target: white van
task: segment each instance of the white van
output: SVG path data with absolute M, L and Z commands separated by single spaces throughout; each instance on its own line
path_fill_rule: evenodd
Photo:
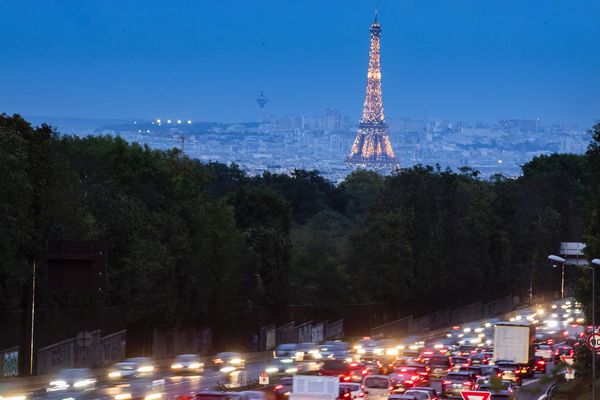
M 364 394 L 364 399 L 371 400 L 387 400 L 388 396 L 390 392 L 391 381 L 389 376 L 383 375 L 367 375 L 363 380 L 362 387 L 362 391 Z

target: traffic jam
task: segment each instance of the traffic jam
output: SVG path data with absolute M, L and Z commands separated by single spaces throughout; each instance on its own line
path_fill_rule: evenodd
M 0 400 L 24 400 L 38 398 L 69 400 L 81 399 L 148 400 L 170 399 L 181 400 L 299 400 L 306 397 L 296 393 L 304 387 L 318 387 L 319 382 L 336 382 L 309 395 L 310 399 L 349 400 L 424 400 L 468 398 L 469 393 L 487 393 L 489 399 L 522 399 L 519 388 L 537 381 L 543 375 L 570 374 L 575 348 L 585 342 L 586 326 L 579 302 L 567 300 L 519 310 L 501 318 L 473 322 L 426 334 L 400 338 L 378 338 L 366 337 L 320 343 L 286 343 L 277 345 L 269 357 L 245 359 L 254 353 L 223 352 L 208 358 L 193 354 L 184 354 L 159 362 L 147 357 L 130 358 L 117 363 L 102 373 L 85 368 L 74 368 L 58 371 L 44 388 L 24 393 L 4 388 Z

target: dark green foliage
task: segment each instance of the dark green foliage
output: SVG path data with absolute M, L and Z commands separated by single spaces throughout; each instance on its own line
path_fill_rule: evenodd
M 201 318 L 224 327 L 255 306 L 279 307 L 292 303 L 327 307 L 354 302 L 384 301 L 398 314 L 426 312 L 479 300 L 490 300 L 527 286 L 531 268 L 547 268 L 546 255 L 556 251 L 561 240 L 580 241 L 586 228 L 590 253 L 600 257 L 600 149 L 600 128 L 596 127 L 595 140 L 586 156 L 556 155 L 537 157 L 523 167 L 524 176 L 514 180 L 498 175 L 489 180 L 479 180 L 477 171 L 464 167 L 458 173 L 420 165 L 386 177 L 371 171 L 354 171 L 337 187 L 314 171 L 296 170 L 290 175 L 268 173 L 250 178 L 237 165 L 203 164 L 176 151 L 158 151 L 117 138 L 60 136 L 47 126 L 33 128 L 19 116 L 0 116 L 0 173 L 3 179 L 0 202 L 0 310 L 20 309 L 34 258 L 42 261 L 47 239 L 108 239 L 108 293 L 91 305 L 80 300 L 47 294 L 41 298 L 45 306 L 82 306 L 117 305 L 126 307 L 132 319 L 151 318 L 162 321 Z

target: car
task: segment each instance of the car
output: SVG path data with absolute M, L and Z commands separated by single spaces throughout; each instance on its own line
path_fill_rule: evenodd
M 401 367 L 400 370 L 402 370 L 402 368 L 409 368 L 413 369 L 417 372 L 419 376 L 419 380 L 418 384 L 421 386 L 428 386 L 429 384 L 429 377 L 431 369 L 428 365 L 416 364 L 409 364 L 405 366 L 407 367 Z M 396 371 L 398 370 L 397 368 Z
M 450 357 L 450 366 L 449 371 L 453 372 L 457 372 L 462 366 L 469 366 L 469 358 L 464 356 L 454 356 Z
M 443 378 L 441 388 L 441 398 L 461 398 L 461 394 L 463 391 L 467 391 L 471 390 L 475 383 L 476 379 L 475 374 L 468 372 L 450 372 Z
M 396 369 L 393 373 L 389 375 L 391 380 L 391 388 L 393 393 L 402 393 L 409 389 L 413 388 L 421 384 L 422 378 L 419 374 L 419 369 L 412 367 L 402 367 Z
M 495 398 L 493 396 L 496 395 L 495 399 L 514 399 L 515 397 L 511 383 L 506 381 L 502 381 L 498 382 L 493 383 L 495 384 L 489 383 L 478 386 L 477 391 L 489 392 L 492 394 L 491 398 Z
M 366 375 L 361 386 L 361 391 L 363 399 L 372 400 L 387 400 L 388 396 L 390 393 L 390 387 L 392 386 L 392 382 L 390 376 L 382 375 Z
M 535 356 L 537 357 L 534 357 L 534 372 L 539 372 L 545 374 L 546 372 L 547 362 L 544 358 Z
M 126 385 L 115 385 L 110 391 L 114 400 L 157 400 L 163 397 L 164 389 L 164 380 L 155 380 L 150 377 L 135 380 Z
M 96 385 L 96 380 L 90 368 L 70 368 L 66 369 L 61 369 L 52 380 L 46 390 L 47 392 L 64 391 L 73 391 L 78 392 L 94 390 Z
M 320 360 L 322 357 L 318 349 L 318 346 L 314 343 L 310 343 L 307 342 L 303 343 L 299 343 L 296 348 L 295 357 L 296 361 L 316 360 Z
M 265 372 L 271 375 L 284 374 L 290 375 L 291 374 L 295 374 L 299 372 L 298 366 L 294 364 L 293 359 L 287 358 L 277 358 L 270 361 L 265 368 Z
M 415 396 L 411 395 L 401 394 L 390 394 L 388 397 L 389 400 L 418 400 Z
M 319 371 L 319 375 L 328 376 L 339 376 L 341 381 L 349 381 L 351 380 L 348 369 L 348 365 L 345 361 L 341 360 L 325 360 L 322 364 Z
M 534 362 L 531 358 L 528 364 L 518 364 L 519 372 L 520 376 L 523 378 L 532 378 L 534 375 Z
M 430 378 L 435 379 L 439 379 L 446 375 L 450 366 L 450 360 L 448 356 L 435 355 L 437 356 L 431 356 L 427 364 L 430 368 Z
M 473 390 L 479 390 L 479 387 L 483 385 L 485 385 L 489 383 L 490 377 L 488 376 L 482 376 L 477 378 L 473 386 Z
M 352 362 L 347 365 L 347 370 L 346 374 L 342 379 L 342 381 L 347 382 L 362 382 L 364 377 L 365 376 L 370 373 L 369 368 L 364 363 L 360 362 Z
M 245 361 L 240 353 L 234 352 L 223 352 L 217 354 L 213 360 L 213 364 L 218 368 L 221 373 L 230 373 L 234 371 L 244 369 L 245 365 Z
M 563 345 L 562 346 L 556 347 L 554 350 L 553 363 L 557 364 L 562 361 L 561 360 L 560 356 L 572 356 L 574 353 L 573 349 L 571 346 Z
M 415 397 L 415 399 L 420 400 L 431 400 L 432 398 L 431 393 L 417 389 L 410 389 L 405 392 L 404 395 L 407 395 Z
M 284 377 L 279 380 L 281 381 L 273 387 L 273 392 L 276 400 L 287 400 L 292 392 L 293 382 L 293 377 Z
M 285 344 L 281 344 L 277 346 L 273 352 L 273 358 L 294 359 L 295 355 L 297 350 L 297 344 L 293 343 L 287 343 Z
M 265 392 L 256 390 L 250 390 L 248 391 L 243 391 L 239 392 L 238 391 L 239 395 L 243 396 L 248 400 L 267 400 L 267 396 Z
M 123 361 L 115 364 L 109 369 L 108 376 L 109 380 L 118 381 L 134 378 L 141 378 L 152 377 L 155 371 L 154 362 L 152 358 L 148 357 L 135 357 L 126 359 Z
M 430 395 L 430 400 L 439 400 L 440 398 L 438 393 L 436 389 L 432 387 L 426 386 L 428 387 L 419 387 L 413 390 L 423 391 L 428 392 Z M 412 390 L 414 389 L 409 389 Z
M 204 364 L 201 360 L 199 356 L 195 354 L 183 354 L 175 357 L 175 358 L 171 366 L 172 371 L 176 373 L 200 373 L 204 371 Z
M 356 399 L 361 391 L 361 387 L 360 383 L 350 382 L 339 382 L 339 387 L 344 389 L 345 390 L 350 393 L 350 398 L 352 399 Z
M 476 375 L 476 377 L 480 377 L 484 376 L 483 370 L 481 366 L 477 365 L 470 365 L 465 367 L 465 366 L 459 368 L 459 372 L 470 372 Z
M 495 365 L 500 369 L 501 373 L 501 379 L 510 381 L 517 385 L 521 385 L 522 383 L 521 369 L 518 364 L 508 360 L 497 360 Z
M 552 359 L 553 355 L 553 349 L 551 345 L 545 344 L 539 344 L 535 345 L 535 351 L 534 356 L 536 357 L 540 357 L 547 361 Z

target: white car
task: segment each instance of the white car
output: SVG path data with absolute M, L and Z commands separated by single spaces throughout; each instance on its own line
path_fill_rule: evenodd
M 95 389 L 96 381 L 90 369 L 88 368 L 73 368 L 69 369 L 61 369 L 50 383 L 46 392 L 63 391 L 67 390 L 72 391 L 86 391 Z
M 432 398 L 431 394 L 427 391 L 420 390 L 416 389 L 410 389 L 405 392 L 404 395 L 409 395 L 414 397 L 415 399 L 420 400 L 431 400 Z
M 183 354 L 175 357 L 174 361 L 171 366 L 171 369 L 176 373 L 200 373 L 204 371 L 204 364 L 201 360 L 199 356 L 195 354 Z
M 385 375 L 367 375 L 363 380 L 362 388 L 361 391 L 364 399 L 373 400 L 387 400 L 390 393 L 391 380 L 389 376 Z
M 245 361 L 240 353 L 234 352 L 223 352 L 217 354 L 213 360 L 214 365 L 218 368 L 221 373 L 230 373 L 234 371 L 244 369 L 245 367 Z
M 152 377 L 155 369 L 153 360 L 149 357 L 135 357 L 133 358 L 125 359 L 124 361 L 114 364 L 108 373 L 108 378 L 115 381 L 124 380 L 132 378 Z
M 540 357 L 547 361 L 552 359 L 553 355 L 553 351 L 552 346 L 544 344 L 539 344 L 538 346 L 537 344 L 535 351 L 535 355 L 536 357 Z

